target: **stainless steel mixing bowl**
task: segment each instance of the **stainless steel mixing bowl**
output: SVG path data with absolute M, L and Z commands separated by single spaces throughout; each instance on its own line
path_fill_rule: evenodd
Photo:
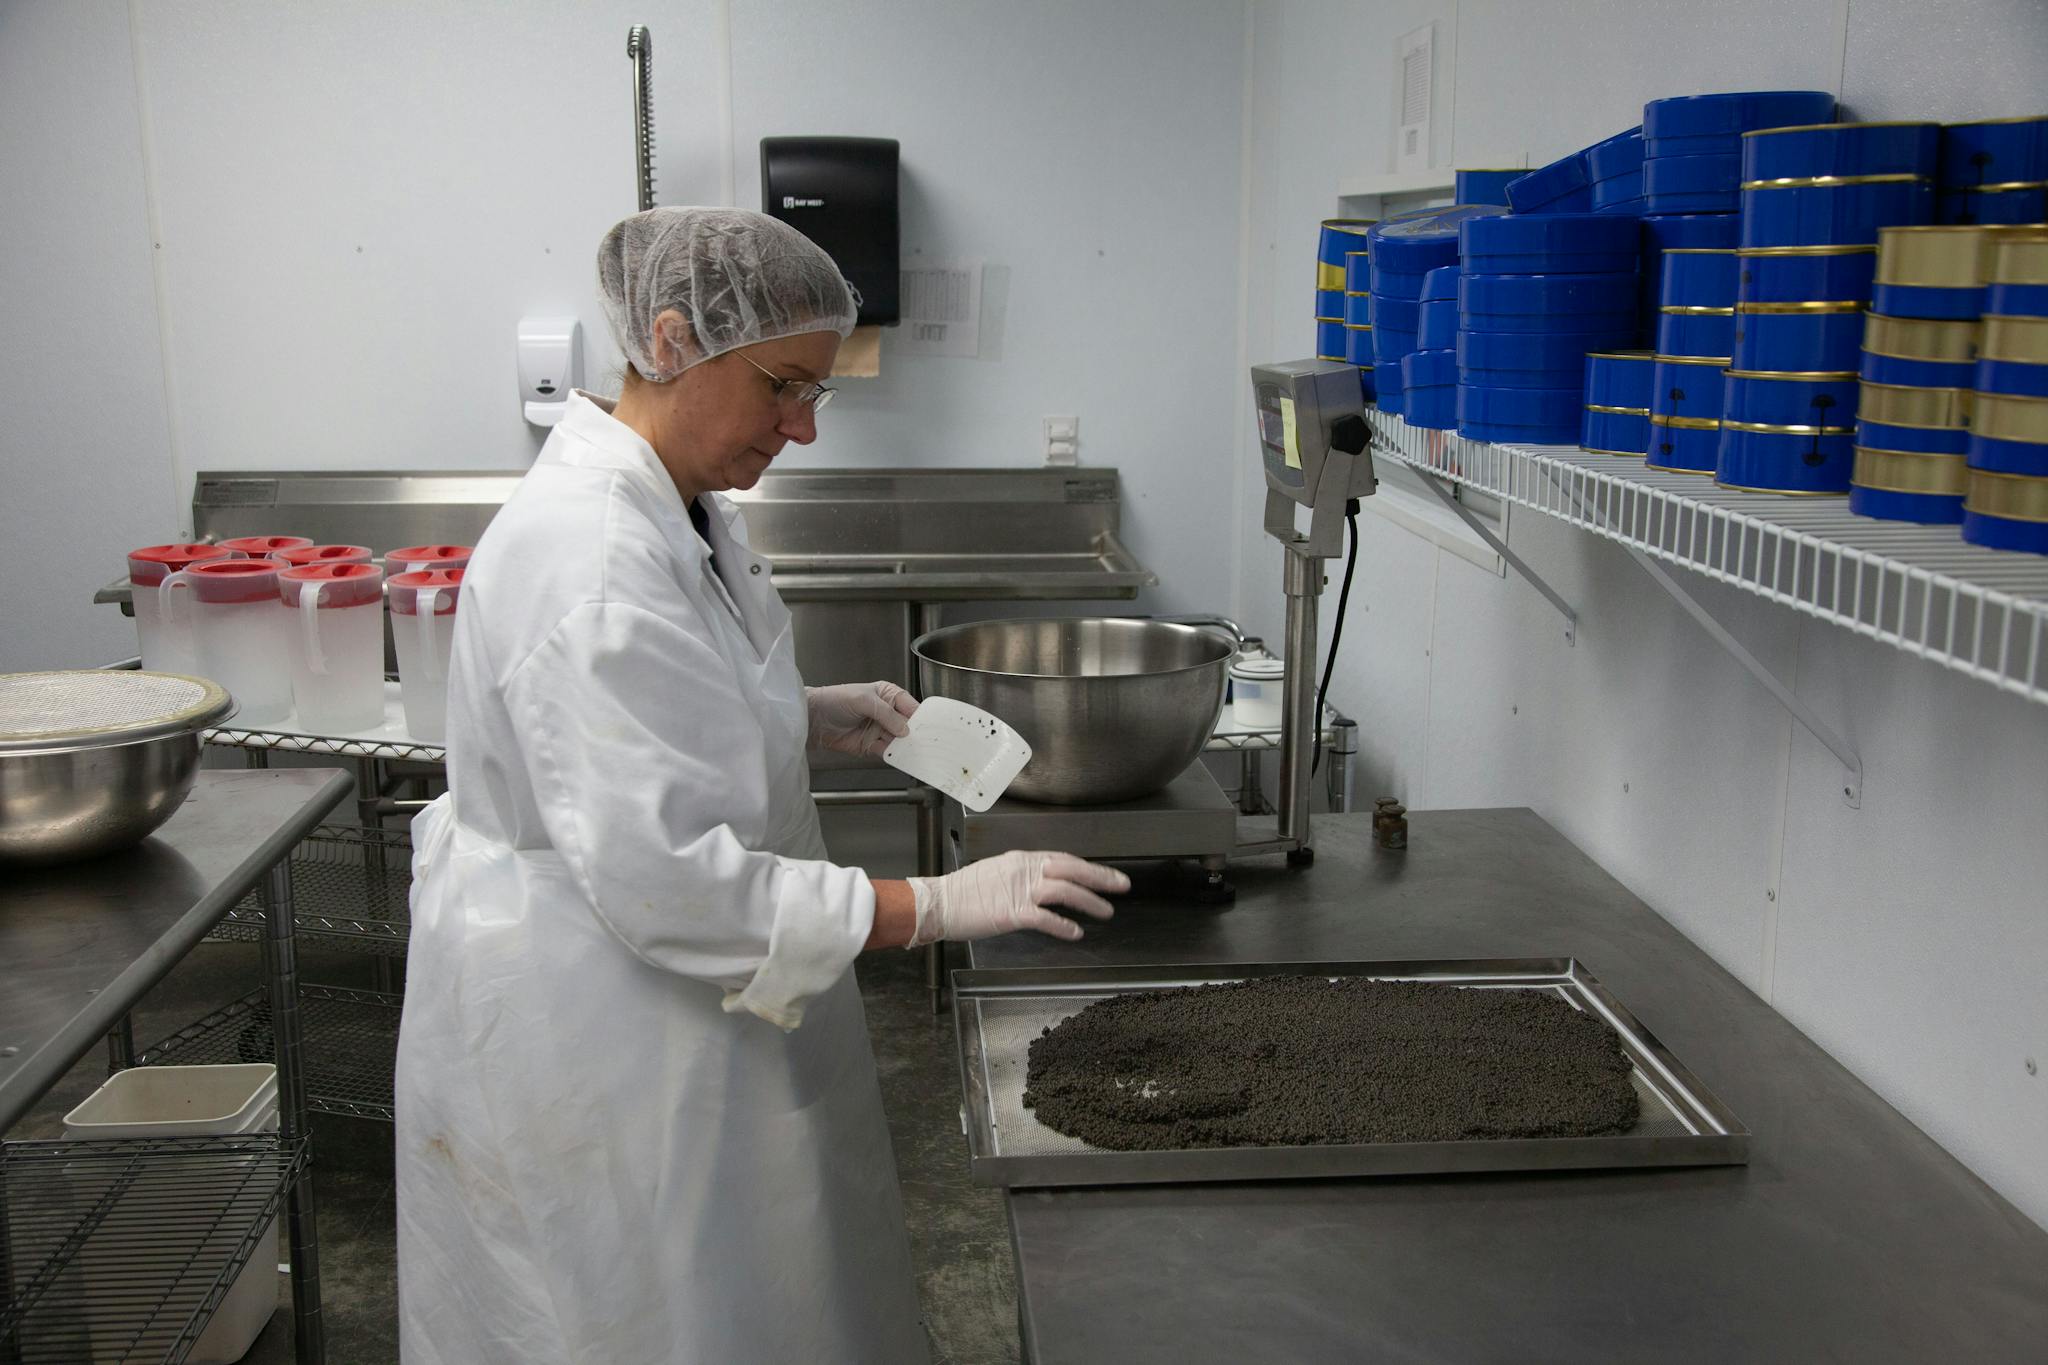
M 1216 635 L 1185 625 L 1113 617 L 988 621 L 946 627 L 920 637 L 913 643 L 923 695 L 948 697 L 980 707 L 1010 724 L 1032 746 L 1033 756 L 1008 791 L 1010 795 L 1063 806 L 1132 800 L 1160 789 L 1191 766 L 1212 733 L 1223 702 L 1232 645 Z
M 0 863 L 55 864 L 113 852 L 144 840 L 179 808 L 194 782 L 200 763 L 201 729 L 222 719 L 233 708 L 230 697 L 212 681 L 158 673 L 77 670 L 65 672 L 0 675 Z

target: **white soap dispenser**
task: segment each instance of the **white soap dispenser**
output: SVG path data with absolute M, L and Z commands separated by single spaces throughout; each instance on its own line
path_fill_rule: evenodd
M 557 424 L 566 412 L 569 392 L 582 385 L 582 352 L 580 320 L 572 317 L 534 317 L 522 319 L 518 329 L 518 378 L 524 417 L 528 423 L 545 428 Z

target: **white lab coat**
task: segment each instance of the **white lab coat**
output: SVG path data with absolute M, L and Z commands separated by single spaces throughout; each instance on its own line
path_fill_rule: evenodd
M 653 450 L 597 400 L 581 393 L 478 546 L 461 593 L 450 682 L 449 792 L 416 819 L 412 938 L 395 1088 L 401 1351 L 407 1365 L 638 1365 L 642 1362 L 926 1362 L 896 1176 L 852 963 L 872 924 L 873 895 L 863 873 L 826 862 L 805 759 L 806 709 L 784 608 L 731 503 L 714 498 L 711 532 L 719 573 Z

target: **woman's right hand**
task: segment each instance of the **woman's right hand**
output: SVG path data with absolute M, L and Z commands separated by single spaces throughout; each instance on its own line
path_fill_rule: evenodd
M 1097 892 L 1116 894 L 1130 890 L 1130 879 L 1120 871 L 1062 853 L 1013 851 L 977 862 L 943 877 L 909 879 L 915 899 L 916 925 L 907 947 L 919 947 L 941 939 L 957 941 L 980 939 L 1027 928 L 1071 942 L 1084 936 L 1080 923 L 1049 908 L 1058 905 L 1098 919 L 1110 919 L 1114 910 Z

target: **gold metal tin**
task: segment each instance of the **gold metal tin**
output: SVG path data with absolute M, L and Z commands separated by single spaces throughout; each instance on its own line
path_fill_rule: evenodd
M 1330 323 L 1346 325 L 1341 317 L 1324 317 L 1319 315 L 1314 320 L 1320 323 Z
M 1690 365 L 1710 365 L 1724 369 L 1732 362 L 1730 357 L 1695 357 L 1659 354 L 1652 354 L 1653 363 L 1666 363 Z
M 1931 177 L 1910 173 L 1881 173 L 1849 176 L 1822 176 L 1792 177 L 1742 182 L 1739 188 L 1746 191 L 1809 188 L 1834 188 L 1872 184 L 1928 182 Z
M 1811 256 L 1874 253 L 1878 247 L 1874 244 L 1829 244 L 1736 248 L 1737 257 L 1773 256 Z
M 1343 291 L 1345 284 L 1345 267 L 1317 261 L 1317 289 Z
M 2048 444 L 2048 397 L 1979 393 L 1975 398 L 1970 423 L 1973 433 L 1994 439 Z
M 1651 414 L 1650 421 L 1653 426 L 1695 430 L 1721 430 L 1722 420 L 1660 414 Z
M 1730 369 L 1725 372 L 1730 377 L 1749 379 L 1780 381 L 1852 380 L 1859 378 L 1857 372 L 1803 372 L 1781 371 L 1756 371 Z
M 1879 230 L 1879 260 L 1875 278 L 1877 283 L 1944 288 L 1975 288 L 1984 280 L 1984 230 L 1976 225 L 1885 226 Z
M 1889 357 L 1955 363 L 1972 361 L 1979 355 L 1976 323 L 1966 320 L 1936 320 L 1894 317 L 1873 313 L 1866 317 L 1863 352 Z
M 1927 388 L 1880 384 L 1864 381 L 1859 386 L 1858 416 L 1870 422 L 1924 429 L 1961 429 L 1969 427 L 1971 414 L 1971 390 L 1950 388 Z
M 1851 483 L 1864 488 L 1910 494 L 1956 496 L 1965 493 L 1967 458 L 1962 454 L 1894 451 L 1856 446 Z
M 1660 465 L 1648 462 L 1646 457 L 1646 468 L 1659 472 L 1665 472 L 1706 477 L 1710 479 L 1715 471 L 1709 469 L 1682 468 Z
M 2048 364 L 2048 318 L 2033 316 L 1986 316 L 1983 320 L 1982 335 L 1978 345 L 1978 356 L 1998 361 L 2012 361 L 2034 364 Z
M 1358 325 L 1345 323 L 1346 330 L 1365 331 L 1372 331 L 1372 325 L 1368 324 Z
M 1725 419 L 1719 424 L 1726 429 L 1753 433 L 1774 434 L 1838 436 L 1855 434 L 1855 427 L 1848 427 L 1802 424 L 1776 424 L 1749 422 Z
M 1654 359 L 1653 354 L 1649 349 L 1615 352 L 1591 352 L 1586 354 L 1590 357 L 1607 358 L 1629 360 L 1645 360 Z
M 1695 254 L 1737 254 L 1737 248 L 1664 248 L 1662 255 Z
M 1972 469 L 1968 472 L 1965 507 L 1968 511 L 2007 519 L 2034 522 L 2048 522 L 2048 478 Z
M 1659 309 L 1662 314 L 1693 316 L 1733 316 L 1735 307 L 1664 305 Z
M 1354 291 L 1344 290 L 1344 297 L 1367 297 L 1371 291 Z
M 1868 305 L 1863 301 L 1854 300 L 1833 301 L 1778 302 L 1756 301 L 1737 302 L 1734 310 L 1737 314 L 1748 315 L 1773 314 L 1794 314 L 1809 315 L 1854 313 L 1863 311 Z
M 1965 192 L 1975 194 L 2015 192 L 2041 189 L 2048 186 L 2048 181 L 2027 181 L 2000 182 L 1961 187 Z
M 1792 132 L 1853 128 L 1931 126 L 1932 120 L 1900 120 L 1896 121 L 1861 121 L 1831 122 L 1796 125 L 1749 130 L 1741 134 L 1745 138 Z
M 1595 404 L 1587 403 L 1585 407 L 1585 411 L 1608 414 L 1650 416 L 1650 409 L 1646 407 L 1632 407 Z
M 2026 225 L 1993 230 L 1987 234 L 1987 280 L 1992 283 L 2048 284 L 2048 226 Z

